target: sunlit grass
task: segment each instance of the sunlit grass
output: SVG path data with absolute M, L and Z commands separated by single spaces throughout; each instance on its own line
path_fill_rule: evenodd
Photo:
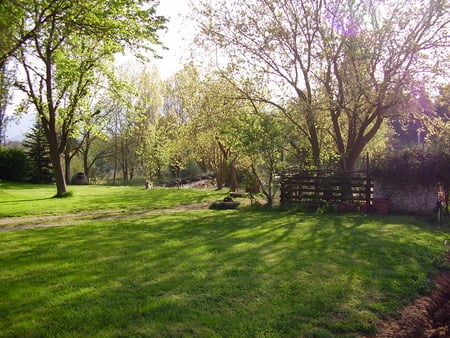
M 405 217 L 350 215 L 328 215 L 316 216 L 285 212 L 267 212 L 203 210 L 110 221 L 101 221 L 64 227 L 3 232 L 0 238 L 0 336 L 7 337 L 57 336 L 62 337 L 139 337 L 352 337 L 374 334 L 378 320 L 401 307 L 431 287 L 430 277 L 442 268 L 448 233 L 441 232 L 413 218 Z
M 176 189 L 159 188 L 148 190 L 138 186 L 102 186 L 98 185 L 80 186 L 69 186 L 71 196 L 64 198 L 54 198 L 56 191 L 53 185 L 12 184 L 0 182 L 0 217 L 5 217 L 31 215 L 54 214 L 108 210 L 123 211 L 123 212 L 166 208 L 181 205 L 213 200 L 219 196 L 224 196 L 226 192 L 219 192 L 212 190 Z

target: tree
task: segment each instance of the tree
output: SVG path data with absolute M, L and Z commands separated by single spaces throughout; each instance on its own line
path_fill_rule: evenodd
M 431 73 L 436 64 L 446 59 L 435 54 L 445 52 L 450 42 L 446 33 L 450 20 L 447 1 L 436 0 L 425 3 L 417 1 L 405 3 L 401 2 L 387 3 L 386 7 L 377 6 L 378 3 L 350 2 L 344 7 L 331 6 L 327 7 L 330 19 L 335 28 L 322 39 L 326 42 L 325 48 L 327 52 L 328 66 L 324 80 L 327 96 L 332 103 L 328 110 L 333 126 L 333 135 L 338 152 L 341 156 L 344 169 L 351 169 L 366 145 L 375 136 L 386 117 L 399 112 L 410 99 L 409 95 L 421 79 L 420 74 L 426 72 Z
M 4 137 L 8 120 L 5 114 L 6 108 L 9 102 L 9 88 L 11 87 L 15 74 L 8 68 L 12 63 L 13 57 L 19 53 L 20 49 L 28 42 L 37 37 L 39 30 L 42 26 L 49 18 L 65 9 L 67 5 L 61 1 L 19 0 L 9 0 L 5 1 L 0 1 L 0 32 L 2 32 L 0 39 L 0 146 Z M 41 1 L 41 5 L 37 4 Z
M 65 175 L 65 180 L 68 184 L 71 180 L 71 163 L 73 159 L 79 152 L 84 140 L 79 141 L 79 140 L 72 135 L 68 137 L 65 149 L 64 148 L 63 156 Z
M 5 135 L 7 123 L 6 108 L 8 104 L 9 98 L 9 91 L 10 83 L 9 74 L 7 70 L 6 64 L 0 65 L 0 148 L 5 140 Z
M 137 171 L 142 168 L 149 174 L 153 157 L 155 137 L 158 137 L 155 128 L 159 125 L 160 111 L 162 104 L 162 83 L 156 69 L 148 69 L 135 65 L 131 67 L 126 67 L 119 70 L 117 76 L 122 82 L 110 90 L 109 95 L 105 109 L 109 111 L 110 119 L 108 130 L 112 138 L 115 162 L 115 171 L 121 167 L 124 183 L 130 182 Z
M 165 84 L 164 101 L 161 124 L 162 130 L 165 130 L 166 142 L 167 146 L 164 152 L 172 171 L 172 175 L 179 179 L 181 171 L 187 163 L 194 155 L 199 135 L 192 136 L 190 127 L 195 120 L 195 117 L 200 109 L 201 81 L 199 71 L 193 63 L 189 63 L 166 81 Z
M 110 150 L 99 151 L 91 161 L 90 154 L 91 147 L 98 137 L 104 137 L 104 128 L 108 120 L 108 111 L 103 103 L 104 98 L 101 91 L 96 91 L 93 93 L 89 93 L 79 105 L 77 109 L 81 112 L 76 133 L 72 133 L 68 140 L 66 148 L 64 152 L 65 174 L 67 183 L 71 178 L 71 160 L 81 153 L 83 160 L 83 171 L 89 180 L 89 173 L 90 169 L 94 164 L 97 159 L 101 159 L 110 156 Z M 107 88 L 108 81 L 99 76 L 96 81 L 95 88 Z
M 216 178 L 217 188 L 221 189 L 225 186 L 229 187 L 231 191 L 236 191 L 238 187 L 237 174 L 237 168 L 239 164 L 240 155 L 236 146 L 236 142 L 235 138 L 240 136 L 229 132 L 234 125 L 239 123 L 241 117 L 252 111 L 252 107 L 248 101 L 242 99 L 240 93 L 235 86 L 220 74 L 216 73 L 211 73 L 200 81 L 198 89 L 197 109 L 191 112 L 191 122 L 189 128 L 189 133 L 191 141 L 195 148 L 194 153 L 198 158 L 207 161 L 209 167 L 213 168 Z
M 433 110 L 429 112 L 426 116 L 422 116 L 422 122 L 426 136 L 425 140 L 428 145 L 436 149 L 439 149 L 443 152 L 447 152 L 450 145 L 450 84 L 446 84 L 439 87 L 439 93 L 435 99 Z
M 151 50 L 152 44 L 158 43 L 157 31 L 162 28 L 165 20 L 155 14 L 157 4 L 149 3 L 143 4 L 138 0 L 118 1 L 103 0 L 99 1 L 71 2 L 62 1 L 50 1 L 57 9 L 44 22 L 39 25 L 38 34 L 23 44 L 17 57 L 25 72 L 26 77 L 25 81 L 17 83 L 18 87 L 27 94 L 28 100 L 37 112 L 49 143 L 58 196 L 63 196 L 67 190 L 61 158 L 70 135 L 75 129 L 80 119 L 79 104 L 86 96 L 95 80 L 95 72 L 104 72 L 108 60 L 112 60 L 114 53 L 123 52 L 126 47 Z M 49 3 L 45 0 L 35 0 L 35 9 L 25 21 L 36 22 L 40 19 L 39 14 Z
M 49 147 L 44 131 L 38 120 L 27 135 L 26 133 L 23 145 L 29 158 L 29 180 L 33 183 L 51 183 L 53 176 L 50 156 Z
M 277 95 L 252 95 L 252 99 L 267 102 L 280 109 L 300 134 L 308 140 L 315 166 L 320 168 L 322 153 L 322 138 L 327 132 L 332 136 L 335 152 L 339 155 L 342 169 L 351 170 L 364 148 L 376 134 L 387 116 L 398 112 L 407 98 L 408 91 L 421 72 L 430 72 L 436 69 L 445 69 L 446 49 L 449 45 L 448 26 L 450 21 L 447 0 L 415 1 L 387 1 L 337 0 L 327 1 L 305 0 L 257 0 L 251 1 L 237 0 L 232 3 L 220 0 L 213 4 L 203 1 L 197 12 L 201 15 L 202 36 L 214 47 L 217 62 L 231 64 L 236 83 L 257 82 L 270 83 L 270 88 L 277 88 Z M 295 109 L 287 109 L 286 97 L 295 103 Z
M 23 182 L 26 180 L 28 171 L 28 161 L 27 156 L 23 150 L 12 148 L 2 148 L 0 151 L 0 180 L 4 180 L 16 182 Z
M 215 72 L 202 76 L 196 66 L 192 63 L 187 65 L 170 80 L 168 85 L 169 89 L 166 98 L 165 111 L 173 117 L 174 124 L 178 126 L 177 138 L 181 138 L 176 149 L 179 158 L 185 158 L 184 164 L 190 159 L 196 161 L 204 171 L 213 170 L 215 175 L 216 182 L 218 190 L 227 185 L 233 192 L 238 188 L 237 175 L 237 170 L 239 155 L 234 147 L 235 143 L 234 137 L 228 132 L 231 125 L 235 123 L 240 115 L 249 112 L 252 108 L 248 101 L 243 100 L 237 88 L 220 74 Z
M 114 162 L 114 169 L 113 180 L 115 184 L 118 170 L 121 170 L 123 183 L 126 184 L 132 180 L 135 172 L 139 164 L 139 160 L 137 152 L 138 146 L 138 138 L 136 134 L 141 117 L 135 114 L 134 108 L 129 102 L 117 97 L 112 97 L 109 110 L 111 115 L 111 120 L 108 127 L 108 130 L 111 136 Z
M 161 166 L 164 161 L 161 152 L 164 148 L 164 139 L 168 133 L 161 133 L 161 111 L 163 104 L 163 97 L 164 85 L 156 68 L 142 70 L 136 75 L 135 84 L 137 94 L 134 100 L 134 109 L 138 112 L 141 117 L 137 131 L 135 134 L 138 138 L 138 145 L 136 151 L 145 176 L 150 179 L 153 175 L 160 175 Z
M 277 189 L 276 177 L 282 170 L 285 164 L 284 159 L 285 148 L 288 143 L 289 134 L 284 126 L 283 120 L 275 114 L 264 112 L 263 107 L 259 107 L 255 104 L 255 114 L 247 115 L 241 117 L 242 120 L 240 124 L 234 124 L 233 126 L 237 148 L 242 156 L 248 157 L 250 161 L 250 171 L 253 177 L 255 177 L 265 197 L 268 206 L 272 206 Z
M 50 17 L 63 9 L 64 4 L 59 1 L 49 1 L 41 6 L 37 5 L 39 1 L 19 0 L 0 1 L 0 30 L 2 34 L 0 37 L 0 68 L 3 68 L 8 60 L 27 42 L 37 36 L 40 28 L 47 20 Z
M 112 157 L 113 153 L 107 141 L 108 137 L 106 129 L 110 113 L 108 109 L 106 97 L 97 93 L 96 97 L 91 98 L 95 101 L 88 105 L 88 109 L 94 113 L 87 115 L 85 119 L 81 122 L 81 126 L 79 130 L 80 137 L 78 153 L 81 154 L 83 161 L 83 171 L 90 181 L 92 175 L 91 170 L 95 166 L 97 161 L 102 161 Z
M 112 152 L 109 146 L 110 144 L 104 138 L 96 136 L 91 130 L 87 130 L 84 136 L 84 141 L 80 149 L 80 153 L 82 157 L 83 161 L 83 170 L 90 182 L 93 177 L 98 180 L 99 176 L 103 176 L 104 172 L 102 166 L 105 160 L 112 158 Z
M 149 179 L 155 179 L 153 178 L 162 179 L 162 172 L 163 168 L 171 164 L 171 155 L 173 152 L 170 146 L 173 131 L 173 126 L 164 116 L 157 119 L 155 124 L 149 125 L 144 138 L 143 143 L 140 148 L 141 154 L 141 159 L 145 177 Z

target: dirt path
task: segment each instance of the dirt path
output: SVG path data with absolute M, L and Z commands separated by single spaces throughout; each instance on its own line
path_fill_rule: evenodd
M 189 205 L 181 205 L 173 208 L 165 209 L 157 209 L 146 211 L 124 212 L 113 210 L 105 210 L 77 213 L 60 215 L 11 217 L 0 219 L 0 232 L 21 230 L 72 225 L 84 222 L 96 221 L 113 220 L 163 214 L 181 212 L 191 210 L 198 210 L 205 209 L 209 206 L 210 202 L 203 202 Z
M 403 311 L 386 322 L 380 324 L 381 333 L 375 337 L 380 338 L 435 338 L 446 338 L 450 337 L 450 271 L 446 271 L 435 278 L 436 288 L 430 296 L 417 299 L 413 305 L 404 308 Z M 450 251 L 447 255 L 447 261 L 450 262 Z

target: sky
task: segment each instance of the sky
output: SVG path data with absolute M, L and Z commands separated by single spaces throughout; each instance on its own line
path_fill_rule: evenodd
M 160 39 L 168 50 L 160 50 L 159 55 L 163 58 L 158 60 L 153 60 L 149 63 L 155 65 L 163 79 L 167 78 L 181 68 L 183 64 L 187 61 L 188 54 L 188 48 L 193 37 L 192 23 L 187 23 L 185 17 L 189 10 L 188 4 L 189 0 L 160 0 L 160 4 L 158 8 L 158 14 L 165 16 L 169 21 L 166 25 L 168 29 L 160 34 Z M 27 114 L 15 122 L 10 122 L 7 127 L 6 134 L 7 141 L 22 141 L 25 134 L 29 131 L 35 120 L 34 114 Z M 14 107 L 10 106 L 7 111 L 7 115 L 12 115 Z M 19 95 L 15 94 L 13 100 L 16 102 L 20 100 Z M 119 63 L 127 61 L 126 57 L 120 57 Z
M 189 0 L 161 0 L 158 11 L 167 18 L 169 19 L 167 32 L 161 35 L 161 40 L 168 49 L 168 50 L 162 52 L 163 59 L 155 61 L 162 78 L 166 78 L 180 69 L 187 59 L 189 46 L 193 37 L 192 22 L 188 22 L 185 17 L 189 10 L 188 4 Z

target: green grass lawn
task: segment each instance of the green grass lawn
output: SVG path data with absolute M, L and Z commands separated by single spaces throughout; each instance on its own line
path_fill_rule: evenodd
M 0 232 L 0 337 L 352 337 L 375 334 L 377 321 L 396 311 L 419 295 L 429 292 L 432 285 L 430 277 L 445 268 L 444 255 L 448 249 L 443 241 L 449 237 L 447 228 L 440 231 L 416 218 L 356 214 L 312 215 L 290 212 L 197 210 L 105 221 L 92 221 L 70 226 Z M 218 198 L 218 192 L 168 189 L 143 190 L 136 188 L 92 187 L 79 187 L 71 198 L 50 200 L 55 204 L 62 203 L 71 211 L 80 211 L 76 207 L 70 208 L 71 201 L 79 205 L 85 199 L 93 203 L 100 198 L 107 208 L 142 209 L 142 194 L 147 194 L 149 208 L 165 208 L 171 205 Z M 40 213 L 36 204 L 43 203 L 50 209 L 41 212 L 58 213 L 65 209 L 48 202 L 44 187 L 37 187 L 24 193 L 25 186 L 11 186 L 0 193 L 1 216 Z M 14 196 L 6 209 L 2 195 Z M 22 206 L 14 207 L 13 199 Z
M 74 195 L 69 198 L 53 198 L 57 191 L 54 185 L 11 184 L 0 181 L 0 217 L 4 217 L 59 214 L 108 210 L 113 210 L 117 212 L 125 212 L 167 208 L 179 205 L 195 203 L 222 198 L 227 193 L 210 190 L 178 189 L 174 188 L 170 189 L 160 188 L 147 190 L 142 186 L 104 186 L 100 185 L 78 186 L 70 186 L 68 191 Z

